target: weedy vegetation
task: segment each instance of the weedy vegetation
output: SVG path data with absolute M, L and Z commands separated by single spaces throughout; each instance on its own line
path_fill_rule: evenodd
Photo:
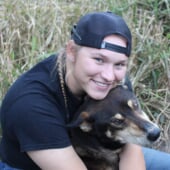
M 144 110 L 152 119 L 155 122 L 159 125 L 162 130 L 162 138 L 154 147 L 170 152 L 170 144 L 169 140 L 170 132 L 170 0 L 123 0 L 119 1 L 115 0 L 72 0 L 12 0 L 0 0 L 0 105 L 7 90 L 20 74 L 24 72 L 40 60 L 60 50 L 65 44 L 70 37 L 70 30 L 73 24 L 78 20 L 79 16 L 92 11 L 111 11 L 123 16 L 132 31 L 133 39 L 133 49 L 129 64 L 129 72 L 134 88 L 134 90 L 139 99 Z

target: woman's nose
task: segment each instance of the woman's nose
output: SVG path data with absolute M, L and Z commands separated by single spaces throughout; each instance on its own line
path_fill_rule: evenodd
M 116 77 L 115 72 L 113 66 L 109 66 L 105 68 L 104 68 L 102 72 L 102 78 L 106 80 L 107 82 L 111 82 L 115 81 Z

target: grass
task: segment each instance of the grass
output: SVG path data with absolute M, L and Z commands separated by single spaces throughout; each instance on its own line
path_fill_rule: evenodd
M 133 84 L 135 92 L 139 99 L 144 110 L 162 129 L 162 139 L 159 147 L 169 152 L 170 148 L 168 141 L 170 132 L 170 64 L 170 0 L 123 0 L 119 1 L 115 0 L 73 0 L 75 1 L 67 0 L 12 0 L 0 0 L 0 84 L 0 104 L 6 92 L 6 91 L 19 75 L 30 68 L 38 61 L 46 57 L 51 53 L 56 52 L 62 48 L 70 37 L 70 30 L 72 25 L 77 21 L 79 17 L 85 13 L 93 11 L 107 11 L 109 10 L 123 16 L 132 31 L 133 39 L 133 49 L 129 65 L 129 71 Z M 161 147 L 165 142 L 165 148 Z

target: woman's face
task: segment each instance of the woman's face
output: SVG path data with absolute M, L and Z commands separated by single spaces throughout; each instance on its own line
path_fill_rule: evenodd
M 75 95 L 80 96 L 85 93 L 91 97 L 98 100 L 102 99 L 107 95 L 111 88 L 120 82 L 125 76 L 127 69 L 128 61 L 128 57 L 124 54 L 112 51 L 105 49 L 98 49 L 86 47 L 81 47 L 76 54 L 67 54 L 69 55 L 67 56 L 72 55 L 71 59 L 72 67 L 72 71 L 69 75 L 67 80 L 67 84 L 70 89 Z M 126 43 L 125 39 L 119 36 L 115 35 L 112 35 L 105 38 L 104 41 L 121 46 L 126 47 Z

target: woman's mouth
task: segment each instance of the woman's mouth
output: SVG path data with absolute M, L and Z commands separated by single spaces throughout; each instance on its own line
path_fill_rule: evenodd
M 111 86 L 113 85 L 110 83 L 105 83 L 93 80 L 93 81 L 99 88 L 106 89 L 110 87 Z

